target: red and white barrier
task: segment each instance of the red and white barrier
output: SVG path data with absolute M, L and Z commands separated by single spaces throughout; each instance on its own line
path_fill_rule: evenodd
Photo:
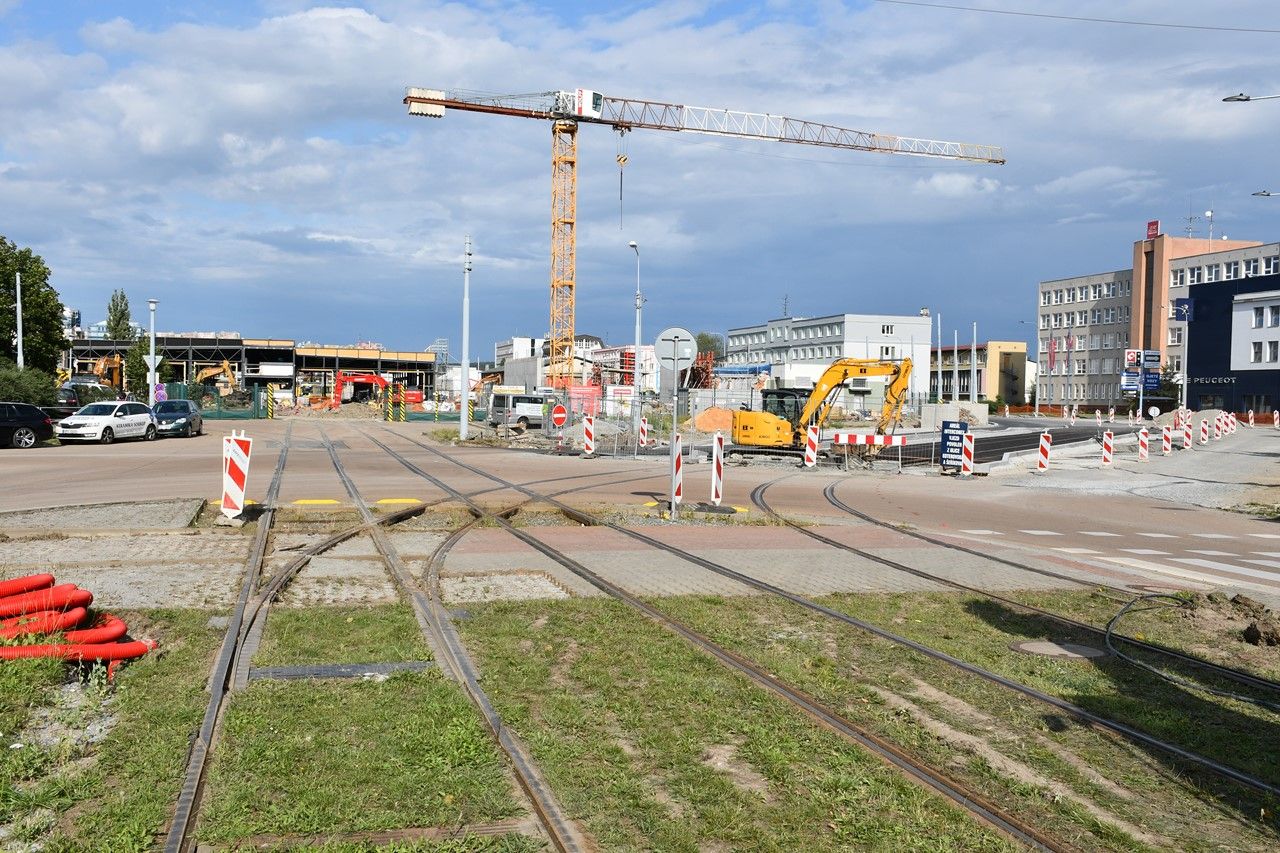
M 1037 466 L 1037 471 L 1041 473 L 1047 472 L 1049 467 L 1052 438 L 1051 434 L 1047 430 L 1041 434 L 1039 448 Z
M 1115 417 L 1115 408 L 1110 406 L 1108 413 L 1108 423 L 1114 423 Z
M 804 467 L 812 467 L 816 465 L 817 459 L 819 435 L 819 428 L 815 425 L 811 425 L 807 428 L 806 435 L 806 441 L 804 457 Z
M 962 437 L 962 453 L 961 476 L 970 476 L 973 474 L 974 462 L 974 434 L 966 432 Z
M 721 432 L 717 431 L 713 436 L 712 445 L 712 464 L 711 503 L 715 506 L 720 506 L 723 495 L 723 476 L 724 438 Z
M 1005 404 L 1004 409 L 1004 415 L 1007 419 L 1008 418 L 1010 413 L 1010 408 L 1008 404 Z
M 1200 422 L 1200 444 L 1203 445 L 1207 444 L 1209 440 L 1209 424 L 1208 420 L 1202 418 Z
M 1255 427 L 1255 415 L 1254 410 L 1250 409 L 1247 414 L 1248 420 L 1248 424 L 1251 428 Z
M 1183 420 L 1182 445 L 1182 450 L 1190 450 L 1192 446 L 1192 424 L 1189 417 Z
M 671 492 L 673 507 L 682 502 L 682 437 L 680 433 L 674 433 L 672 443 L 672 487 Z
M 1235 434 L 1238 427 L 1238 420 L 1236 414 L 1233 412 L 1228 414 L 1228 434 Z
M 1215 417 L 1213 428 L 1213 438 L 1216 442 L 1222 438 L 1224 427 L 1224 420 L 1221 414 Z
M 1163 456 L 1169 456 L 1172 452 L 1172 427 L 1168 425 L 1162 426 L 1162 447 L 1161 451 Z
M 1280 410 L 1273 410 L 1273 427 L 1280 430 Z
M 1147 462 L 1149 455 L 1149 433 L 1148 429 L 1144 427 L 1138 433 L 1138 462 Z
M 833 444 L 840 445 L 883 446 L 887 447 L 898 446 L 907 446 L 907 435 L 883 435 L 877 434 L 841 432 L 837 431 L 833 435 Z
M 1095 417 L 1097 426 L 1101 427 L 1102 423 L 1102 414 L 1100 409 L 1095 409 Z
M 584 415 L 582 420 L 583 422 L 583 454 L 587 457 L 595 454 L 595 441 L 594 416 L 590 415 Z
M 646 417 L 641 417 L 639 423 L 639 434 L 638 439 L 640 447 L 645 447 L 649 444 L 648 433 L 649 424 Z
M 230 518 L 238 517 L 243 511 L 245 503 L 245 494 L 252 447 L 252 439 L 245 436 L 243 429 L 237 433 L 234 429 L 230 436 L 223 436 L 223 487 L 221 505 L 221 513 Z
M 1103 466 L 1109 466 L 1113 463 L 1114 451 L 1114 436 L 1111 430 L 1107 430 L 1103 435 L 1102 462 Z

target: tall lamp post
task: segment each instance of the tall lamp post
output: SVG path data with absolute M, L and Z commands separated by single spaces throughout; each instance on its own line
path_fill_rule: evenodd
M 24 335 L 23 329 L 21 277 L 20 271 L 15 271 L 16 283 L 15 301 L 16 305 L 17 359 L 17 367 L 22 370 L 25 366 L 23 342 Z
M 157 377 L 156 364 L 155 329 L 155 315 L 158 299 L 148 299 L 150 326 L 149 344 L 150 355 L 148 367 L 148 405 L 154 407 L 155 403 Z
M 642 306 L 644 301 L 640 289 L 640 255 L 637 242 L 633 240 L 628 243 L 635 253 L 636 265 L 635 318 L 635 347 L 633 363 L 633 382 L 632 425 L 633 433 L 638 436 L 641 413 L 641 338 Z M 638 439 L 637 441 L 637 456 L 638 454 Z
M 472 268 L 472 250 L 470 236 L 466 234 L 464 252 L 464 287 L 462 309 L 462 331 L 461 374 L 462 375 L 459 416 L 459 438 L 463 441 L 468 440 L 470 415 L 469 348 L 469 279 Z

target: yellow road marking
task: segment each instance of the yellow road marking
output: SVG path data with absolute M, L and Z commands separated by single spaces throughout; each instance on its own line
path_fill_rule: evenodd
M 295 505 L 335 505 L 340 503 L 340 501 L 333 499 L 298 499 L 291 502 Z
M 657 506 L 660 504 L 656 501 L 644 502 L 643 506 L 652 508 Z
M 750 511 L 748 507 L 737 506 L 735 505 L 731 507 L 737 512 L 743 513 L 747 513 Z
M 422 502 L 421 500 L 414 498 L 384 498 L 375 502 L 378 504 L 418 504 Z

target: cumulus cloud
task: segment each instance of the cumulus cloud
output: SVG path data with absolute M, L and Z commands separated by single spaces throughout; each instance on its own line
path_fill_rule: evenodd
M 999 180 L 968 173 L 947 172 L 949 173 L 936 173 L 925 179 L 919 179 L 913 184 L 915 192 L 940 196 L 946 198 L 960 198 L 993 193 L 1002 188 Z

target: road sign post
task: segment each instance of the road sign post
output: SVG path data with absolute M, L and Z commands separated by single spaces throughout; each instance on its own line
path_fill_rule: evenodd
M 697 353 L 696 340 L 691 332 L 678 326 L 662 330 L 655 342 L 655 354 L 660 370 L 664 367 L 669 367 L 672 373 L 671 404 L 671 463 L 672 477 L 670 499 L 670 521 L 674 522 L 677 516 L 679 472 L 681 467 L 680 444 L 677 431 L 678 419 L 678 394 L 681 372 L 692 367 Z

